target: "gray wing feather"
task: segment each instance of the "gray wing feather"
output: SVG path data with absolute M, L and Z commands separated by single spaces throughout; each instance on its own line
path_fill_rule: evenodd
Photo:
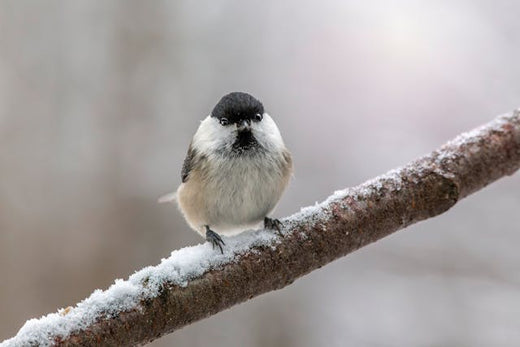
M 188 180 L 190 172 L 192 169 L 194 164 L 195 152 L 190 144 L 186 157 L 185 157 L 182 169 L 181 174 L 182 183 L 184 183 Z

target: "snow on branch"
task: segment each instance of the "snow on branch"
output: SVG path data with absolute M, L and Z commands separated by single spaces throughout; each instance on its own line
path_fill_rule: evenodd
M 140 270 L 125 280 L 118 280 L 105 291 L 97 290 L 77 305 L 40 318 L 28 320 L 15 337 L 0 343 L 1 347 L 20 346 L 79 345 L 83 346 L 108 345 L 132 345 L 145 343 L 263 293 L 285 287 L 298 278 L 328 263 L 409 225 L 445 212 L 461 199 L 506 175 L 510 175 L 520 168 L 520 109 L 469 132 L 461 135 L 430 154 L 400 168 L 355 187 L 336 192 L 322 203 L 306 208 L 284 220 L 283 238 L 266 230 L 250 231 L 225 239 L 226 245 L 223 255 L 207 243 L 175 251 L 158 265 Z

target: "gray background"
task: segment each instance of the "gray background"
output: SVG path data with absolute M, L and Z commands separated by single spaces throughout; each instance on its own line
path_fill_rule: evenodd
M 520 106 L 520 2 L 514 1 L 238 1 L 25 1 L 0 1 L 0 340 L 13 336 L 26 320 L 78 302 L 97 288 L 107 288 L 115 278 L 124 278 L 146 265 L 156 264 L 174 249 L 203 241 L 189 229 L 173 206 L 156 205 L 156 197 L 176 188 L 185 151 L 198 123 L 225 93 L 236 90 L 247 91 L 261 99 L 278 124 L 295 160 L 296 174 L 275 215 L 284 216 L 324 198 L 336 189 L 357 184 L 427 153 L 454 136 Z M 156 341 L 153 346 L 514 346 L 520 345 L 520 269 L 519 234 L 520 178 L 518 174 L 490 186 L 439 217 L 409 228 L 310 274 L 284 290 L 264 295 Z

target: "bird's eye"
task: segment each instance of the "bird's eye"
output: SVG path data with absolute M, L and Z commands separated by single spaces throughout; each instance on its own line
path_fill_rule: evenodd
M 221 125 L 224 126 L 228 125 L 229 124 L 229 120 L 226 118 L 222 117 L 221 119 L 220 117 L 220 121 L 219 119 Z
M 263 119 L 263 115 L 258 113 L 256 115 L 255 113 L 254 120 L 254 121 L 258 122 L 262 120 Z

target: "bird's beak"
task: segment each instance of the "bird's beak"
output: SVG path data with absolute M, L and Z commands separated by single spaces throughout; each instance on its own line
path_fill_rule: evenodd
M 249 129 L 251 124 L 251 120 L 247 119 L 245 119 L 238 123 L 237 126 L 238 130 L 245 130 Z

